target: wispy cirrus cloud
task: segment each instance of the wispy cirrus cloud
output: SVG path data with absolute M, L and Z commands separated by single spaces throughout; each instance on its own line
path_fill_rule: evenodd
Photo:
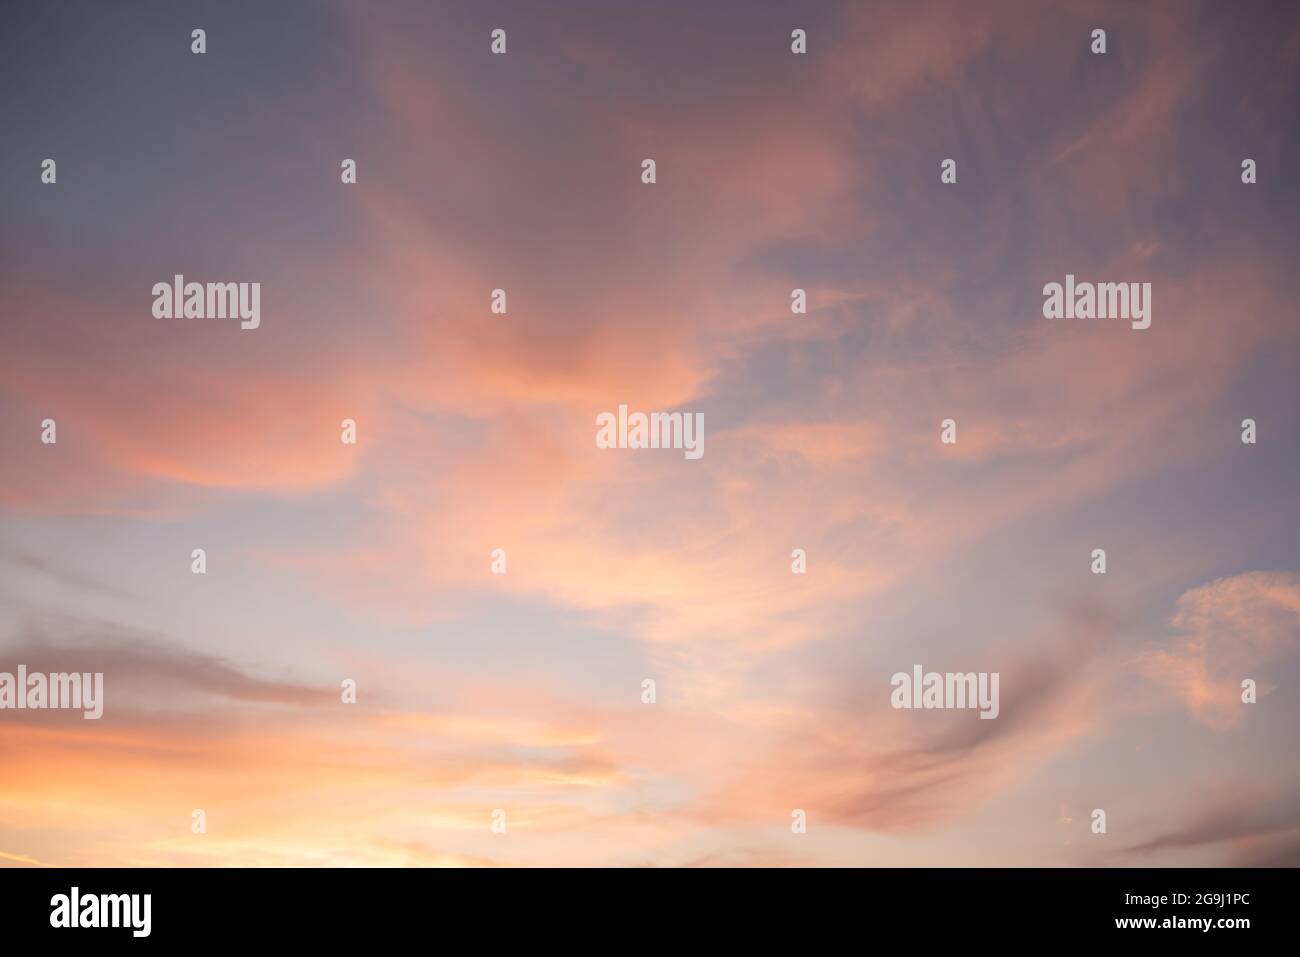
M 863 840 L 958 842 L 990 806 L 1017 823 L 1114 783 L 1131 738 L 1149 734 L 1162 766 L 1126 770 L 1149 810 L 1198 768 L 1179 711 L 1214 729 L 1240 728 L 1239 678 L 1293 658 L 1296 575 L 1277 537 L 1300 520 L 1282 477 L 1294 458 L 1288 409 L 1300 347 L 1292 302 L 1289 185 L 1238 182 L 1241 155 L 1277 160 L 1292 147 L 1298 27 L 1289 15 L 1268 28 L 1200 6 L 1060 5 L 828 5 L 796 11 L 812 37 L 808 57 L 789 55 L 790 8 L 727 4 L 663 13 L 583 4 L 510 9 L 511 54 L 488 57 L 484 13 L 406 3 L 363 13 L 343 3 L 239 35 L 212 87 L 151 58 L 169 42 L 121 11 L 92 13 L 112 42 L 72 64 L 68 89 L 113 92 L 96 110 L 131 129 L 134 103 L 203 102 L 227 121 L 218 142 L 199 126 L 143 158 L 129 135 L 43 134 L 82 103 L 14 100 L 16 143 L 55 141 L 69 158 L 57 190 L 16 191 L 1 239 L 0 502 L 16 570 L 60 591 L 2 586 L 20 612 L 0 651 L 33 667 L 106 671 L 111 709 L 95 731 L 50 715 L 0 720 L 0 747 L 16 768 L 0 790 L 0 844 L 13 856 L 66 863 L 795 863 L 855 860 Z M 1003 672 L 1005 706 L 996 722 L 888 709 L 889 673 L 916 661 Z M 175 272 L 264 282 L 264 325 L 253 334 L 149 316 L 148 287 Z M 1149 331 L 1042 320 L 1040 288 L 1066 273 L 1153 282 L 1156 315 Z M 594 415 L 620 405 L 704 410 L 708 453 L 699 463 L 594 448 Z M 997 821 L 1000 861 L 1042 862 L 1058 850 Z M 1124 846 L 1218 854 L 1217 844 L 1144 828 Z M 792 807 L 812 811 L 808 846 L 784 844 Z M 1250 413 L 1265 423 L 1259 448 L 1241 447 L 1236 424 Z M 1104 14 L 1113 52 L 1092 58 L 1084 39 Z M 202 544 L 214 554 L 210 574 L 192 579 L 184 562 Z M 1127 696 L 1133 663 L 1166 697 Z M 1289 743 L 1259 721 L 1257 761 Z M 1086 557 L 1099 544 L 1111 550 L 1111 574 L 1091 576 Z M 34 17 L 20 35 L 49 41 L 62 26 Z M 337 700 L 343 675 L 363 678 L 356 707 Z M 960 185 L 939 188 L 938 161 L 957 158 Z M 210 834 L 188 834 L 190 808 L 211 811 Z M 510 814 L 508 840 L 486 830 L 492 808 Z M 356 186 L 336 182 L 341 157 L 359 160 Z M 37 443 L 43 417 L 59 420 L 58 446 Z M 958 420 L 957 446 L 937 442 L 940 419 Z M 509 574 L 489 574 L 492 548 L 509 552 Z M 660 162 L 655 187 L 638 182 L 645 156 Z M 789 313 L 794 287 L 808 290 L 809 315 Z M 357 420 L 359 445 L 339 443 L 342 418 Z M 487 310 L 496 287 L 509 293 L 508 316 Z M 655 706 L 638 700 L 645 677 L 659 681 Z M 808 574 L 791 574 L 792 549 L 808 552 Z M 28 620 L 52 608 L 77 620 Z

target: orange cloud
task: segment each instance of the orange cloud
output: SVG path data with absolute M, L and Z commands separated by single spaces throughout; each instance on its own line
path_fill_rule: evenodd
M 1243 719 L 1242 680 L 1249 677 L 1257 681 L 1261 697 L 1273 690 L 1262 669 L 1269 662 L 1294 655 L 1300 645 L 1300 573 L 1255 571 L 1223 578 L 1183 593 L 1170 623 L 1177 634 L 1143 653 L 1137 661 L 1146 677 L 1171 692 L 1197 721 L 1222 731 L 1239 725 Z

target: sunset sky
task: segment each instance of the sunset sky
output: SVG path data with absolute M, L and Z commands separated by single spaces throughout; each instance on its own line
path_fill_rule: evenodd
M 1300 304 L 1300 7 L 1287 3 L 814 3 L 20 2 L 0 22 L 0 670 L 104 672 L 105 713 L 0 710 L 0 865 L 1300 865 Z M 890 676 L 913 668 L 1001 673 L 1001 715 L 890 708 Z M 154 318 L 150 287 L 179 273 L 193 281 L 261 282 L 261 324 Z M 1043 318 L 1043 285 L 1065 279 L 1152 283 L 1152 324 Z M 706 453 L 596 448 L 596 416 L 619 408 L 704 413 Z M 508 290 L 508 314 L 489 312 L 492 289 Z M 808 314 L 791 314 L 791 289 L 807 289 Z M 793 28 L 807 30 L 808 54 L 790 53 Z M 939 182 L 943 159 L 957 159 L 957 184 Z M 1242 678 L 1258 682 L 1258 703 L 1240 702 Z M 488 50 L 496 27 L 508 31 L 507 55 Z M 1107 30 L 1106 55 L 1089 51 L 1092 29 Z M 957 444 L 939 442 L 944 418 L 958 422 Z M 791 550 L 807 551 L 807 574 L 791 574 Z M 191 574 L 192 549 L 206 549 L 207 574 Z M 1092 549 L 1106 549 L 1107 574 L 1090 572 Z M 206 29 L 207 53 L 190 53 L 192 29 Z M 1258 443 L 1242 444 L 1242 419 L 1257 420 Z M 357 184 L 339 181 L 344 158 L 357 160 Z M 1241 183 L 1242 159 L 1257 161 L 1258 183 Z

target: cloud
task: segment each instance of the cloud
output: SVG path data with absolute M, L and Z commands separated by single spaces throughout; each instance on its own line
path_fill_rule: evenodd
M 7 663 L 9 672 L 20 663 L 27 666 L 29 673 L 81 672 L 102 673 L 114 706 L 150 709 L 194 701 L 195 694 L 228 701 L 297 706 L 319 705 L 338 698 L 336 690 L 255 676 L 217 656 L 191 650 L 159 639 L 109 625 L 87 626 L 78 632 L 51 637 L 46 627 L 33 622 L 19 635 L 0 644 L 0 659 Z M 36 720 L 48 712 L 24 712 L 24 716 Z
M 69 570 L 114 560 L 114 582 L 150 582 L 152 554 L 187 554 L 190 527 L 208 523 L 241 559 L 189 609 L 133 586 L 132 625 L 28 623 L 0 652 L 35 669 L 106 671 L 110 706 L 103 723 L 39 714 L 0 717 L 0 749 L 12 767 L 0 792 L 0 844 L 9 855 L 70 863 L 792 863 L 829 859 L 824 846 L 796 856 L 730 827 L 787 827 L 792 806 L 831 828 L 911 842 L 959 825 L 989 803 L 1032 814 L 1034 772 L 1057 760 L 1104 780 L 1118 737 L 1111 716 L 1147 707 L 1122 696 L 1129 615 L 1169 609 L 1150 580 L 1195 582 L 1182 540 L 1206 532 L 1190 482 L 1211 501 L 1239 397 L 1265 358 L 1289 389 L 1297 339 L 1283 193 L 1240 190 L 1234 143 L 1285 157 L 1300 32 L 1207 9 L 1104 5 L 1113 52 L 1091 58 L 1085 9 L 1068 3 L 1035 9 L 961 3 L 810 7 L 808 57 L 790 56 L 784 7 L 697 5 L 668 17 L 623 5 L 564 4 L 513 11 L 509 57 L 490 57 L 478 13 L 411 3 L 362 12 L 347 4 L 291 24 L 311 41 L 265 57 L 248 30 L 238 88 L 179 90 L 239 117 L 240 131 L 275 155 L 214 147 L 202 124 L 170 138 L 163 182 L 96 198 L 72 162 L 55 190 L 14 194 L 23 212 L 1 255 L 0 508 L 40 544 L 7 563 L 65 586 L 57 600 L 102 617 L 105 586 Z M 1296 575 L 1255 572 L 1189 590 L 1140 669 L 1201 721 L 1222 728 L 1240 720 L 1238 680 L 1294 653 Z M 892 639 L 930 666 L 943 648 L 1002 674 L 1002 716 L 897 713 L 886 707 Z M 146 291 L 180 260 L 265 284 L 261 330 L 153 320 Z M 1042 321 L 1039 289 L 1067 273 L 1154 283 L 1153 328 Z M 595 449 L 594 415 L 619 406 L 705 411 L 706 458 Z M 1109 521 L 1144 539 L 1126 574 L 1093 580 L 1070 539 Z M 240 659 L 167 636 L 188 613 L 214 638 L 247 620 L 268 643 Z M 110 44 L 62 67 L 87 85 L 104 70 L 133 93 Z M 96 169 L 148 173 L 129 137 L 103 140 Z M 1158 480 L 1189 494 L 1175 524 L 1140 514 Z M 68 115 L 54 100 L 13 100 L 19 133 Z M 370 680 L 357 707 L 340 704 L 332 652 Z M 104 21 L 146 48 L 168 43 L 121 11 Z M 1043 625 L 1035 609 L 1057 593 L 1088 596 Z M 491 843 L 486 812 L 509 809 L 511 841 Z M 1281 531 L 1296 521 L 1289 498 L 1262 506 Z M 959 158 L 960 186 L 939 188 L 938 160 Z M 1215 553 L 1257 554 L 1246 527 Z M 575 652 L 577 633 L 614 657 L 613 666 Z M 357 185 L 337 183 L 337 161 L 355 152 Z M 212 832 L 190 836 L 188 812 L 210 809 Z M 635 698 L 643 676 L 660 682 L 654 709 Z M 940 419 L 959 420 L 958 445 L 938 443 Z M 59 444 L 38 443 L 43 417 L 58 418 Z M 809 315 L 788 312 L 794 286 L 809 291 Z M 638 182 L 642 157 L 659 160 L 657 185 Z M 358 421 L 358 446 L 338 442 L 343 417 Z M 508 316 L 487 311 L 496 287 L 508 290 Z M 509 552 L 508 575 L 487 571 L 496 547 Z M 790 574 L 792 549 L 808 551 L 808 575 Z M 1188 767 L 1169 768 L 1160 787 L 1182 786 Z M 175 229 L 158 230 L 156 210 L 177 210 Z
M 0 755 L 9 767 L 0 812 L 0 844 L 26 856 L 67 865 L 89 860 L 131 866 L 251 864 L 403 866 L 481 865 L 495 860 L 503 849 L 478 842 L 489 837 L 488 810 L 506 806 L 513 829 L 528 832 L 640 829 L 635 818 L 624 826 L 614 808 L 635 796 L 644 773 L 627 757 L 628 735 L 640 734 L 626 716 L 540 692 L 526 681 L 509 691 L 499 676 L 486 683 L 472 675 L 414 676 L 409 662 L 404 672 L 408 687 L 365 688 L 358 705 L 340 704 L 337 686 L 260 676 L 214 655 L 184 649 L 157 638 L 106 625 L 79 627 L 29 626 L 21 636 L 0 644 L 0 660 L 38 670 L 103 670 L 107 703 L 104 717 L 95 723 L 61 712 L 4 712 L 0 717 Z M 445 700 L 436 708 L 393 706 L 409 690 L 443 689 Z M 602 842 L 583 840 L 566 851 L 598 862 L 605 852 Z M 200 838 L 189 833 L 192 808 L 205 809 L 211 830 Z M 510 848 L 522 854 L 542 853 L 517 840 Z M 623 841 L 633 847 L 644 838 L 631 834 Z M 665 743 L 659 762 L 674 753 Z
M 1241 700 L 1243 678 L 1255 678 L 1262 696 L 1271 691 L 1266 664 L 1295 655 L 1300 648 L 1300 573 L 1255 571 L 1223 578 L 1187 591 L 1180 597 L 1170 623 L 1175 634 L 1140 653 L 1137 666 L 1154 683 L 1168 690 L 1197 721 L 1221 731 L 1240 725 L 1244 710 Z
M 1300 840 L 1300 796 L 1294 792 L 1248 786 L 1248 792 L 1242 793 L 1239 784 L 1231 788 L 1219 786 L 1220 795 L 1179 826 L 1159 833 L 1150 839 L 1128 846 L 1123 854 L 1144 857 L 1165 852 L 1211 850 L 1225 854 L 1224 861 L 1230 866 L 1293 866 Z
M 0 553 L 0 560 L 6 560 L 19 567 L 36 573 L 70 590 L 84 592 L 120 600 L 139 600 L 137 596 L 105 584 L 94 579 L 62 568 L 42 557 L 23 551 L 14 551 L 7 554 Z
M 0 851 L 0 866 L 7 867 L 17 867 L 21 866 L 34 867 L 47 867 L 49 866 L 33 858 L 23 855 L 9 853 Z
M 1120 625 L 1116 617 L 1100 608 L 1075 607 L 1062 617 L 1057 637 L 1032 643 L 1042 651 L 1016 653 L 1011 661 L 986 651 L 983 656 L 999 662 L 1000 682 L 1001 712 L 997 719 L 983 721 L 972 711 L 941 712 L 894 711 L 888 707 L 889 669 L 878 667 L 876 679 L 854 674 L 852 703 L 846 711 L 823 706 L 803 716 L 782 714 L 772 736 L 781 743 L 752 757 L 747 768 L 711 795 L 707 813 L 730 819 L 777 819 L 791 807 L 804 807 L 824 823 L 886 833 L 917 832 L 973 814 L 982 803 L 1017 786 L 1040 764 L 1063 751 L 1073 741 L 1099 732 L 1105 726 L 1103 700 L 1115 676 L 1106 666 L 1101 653 L 1114 644 Z

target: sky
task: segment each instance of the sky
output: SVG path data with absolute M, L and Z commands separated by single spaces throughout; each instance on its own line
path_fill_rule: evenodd
M 1235 866 L 1300 864 L 1300 701 L 1300 315 L 1296 303 L 1300 9 L 1285 3 L 470 3 L 18 2 L 6 5 L 0 60 L 0 670 L 103 672 L 105 713 L 0 710 L 0 866 Z M 179 274 L 195 282 L 261 282 L 261 324 L 154 317 L 152 287 Z M 1151 324 L 1043 317 L 1043 285 L 1078 280 L 1151 283 Z M 619 408 L 703 414 L 706 452 L 598 448 L 595 417 Z M 925 670 L 1000 674 L 1000 713 L 893 708 L 891 676 Z

